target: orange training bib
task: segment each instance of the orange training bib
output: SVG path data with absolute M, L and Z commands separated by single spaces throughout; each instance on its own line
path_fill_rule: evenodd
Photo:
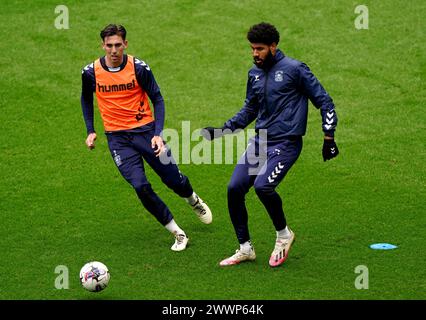
M 111 131 L 126 130 L 146 125 L 154 120 L 147 93 L 139 86 L 136 77 L 133 57 L 128 55 L 126 66 L 121 70 L 117 72 L 110 72 L 104 69 L 101 64 L 99 59 L 95 61 L 94 66 L 96 85 L 96 95 L 101 116 L 103 120 L 105 131 Z

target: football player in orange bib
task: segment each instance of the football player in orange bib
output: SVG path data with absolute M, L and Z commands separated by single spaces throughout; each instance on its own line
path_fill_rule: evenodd
M 172 214 L 167 206 L 154 191 L 146 177 L 144 166 L 145 161 L 158 174 L 163 182 L 178 195 L 186 200 L 203 223 L 208 224 L 212 223 L 212 215 L 208 206 L 193 190 L 188 178 L 179 171 L 175 161 L 161 161 L 161 155 L 167 155 L 167 159 L 172 159 L 171 151 L 166 147 L 161 135 L 164 124 L 165 110 L 164 101 L 151 69 L 144 61 L 125 53 L 128 45 L 125 28 L 120 25 L 110 24 L 103 29 L 100 34 L 105 55 L 84 67 L 82 71 L 82 87 L 81 104 L 87 131 L 86 145 L 91 150 L 95 148 L 96 133 L 94 129 L 94 117 L 93 92 L 95 92 L 109 147 L 112 157 L 119 171 L 135 190 L 144 207 L 168 230 L 174 235 L 175 241 L 171 248 L 174 252 L 186 249 L 188 238 L 184 231 L 178 226 Z

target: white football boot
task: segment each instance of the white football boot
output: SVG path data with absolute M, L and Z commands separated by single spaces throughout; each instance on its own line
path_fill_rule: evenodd
M 272 267 L 277 267 L 284 263 L 287 260 L 289 252 L 293 243 L 295 242 L 295 235 L 293 231 L 289 229 L 290 233 L 290 237 L 288 238 L 277 238 L 273 252 L 271 254 L 269 261 L 269 265 Z
M 219 265 L 222 266 L 238 265 L 240 262 L 249 261 L 253 261 L 256 259 L 256 255 L 253 247 L 251 247 L 251 249 L 247 252 L 245 252 L 240 249 L 236 250 L 236 253 L 232 256 L 221 261 Z
M 202 223 L 206 224 L 210 224 L 212 221 L 212 215 L 211 211 L 205 202 L 197 195 L 196 196 L 197 200 L 193 206 L 192 204 L 192 208 Z
M 175 237 L 175 243 L 172 245 L 171 250 L 176 251 L 180 251 L 185 250 L 189 239 L 185 234 L 176 234 Z

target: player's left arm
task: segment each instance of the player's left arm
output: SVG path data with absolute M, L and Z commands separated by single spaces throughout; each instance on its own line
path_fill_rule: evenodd
M 155 129 L 154 136 L 151 142 L 155 153 L 158 157 L 165 149 L 164 141 L 161 136 L 164 127 L 165 115 L 165 107 L 164 100 L 161 93 L 160 89 L 156 81 L 152 71 L 150 67 L 143 61 L 135 57 L 135 65 L 136 77 L 139 84 L 148 95 L 153 105 L 154 110 L 155 122 Z
M 334 133 L 338 120 L 334 104 L 332 99 L 307 65 L 302 62 L 298 69 L 299 73 L 299 81 L 301 88 L 306 94 L 316 108 L 320 109 L 322 120 L 322 127 L 324 134 L 324 140 L 322 152 L 324 161 L 329 160 L 337 156 L 340 153 L 334 140 Z

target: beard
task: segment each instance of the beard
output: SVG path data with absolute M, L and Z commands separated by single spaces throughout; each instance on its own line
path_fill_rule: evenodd
M 254 64 L 259 68 L 263 68 L 263 69 L 268 67 L 273 61 L 273 56 L 271 51 L 270 49 L 267 55 L 264 59 L 253 59 Z

